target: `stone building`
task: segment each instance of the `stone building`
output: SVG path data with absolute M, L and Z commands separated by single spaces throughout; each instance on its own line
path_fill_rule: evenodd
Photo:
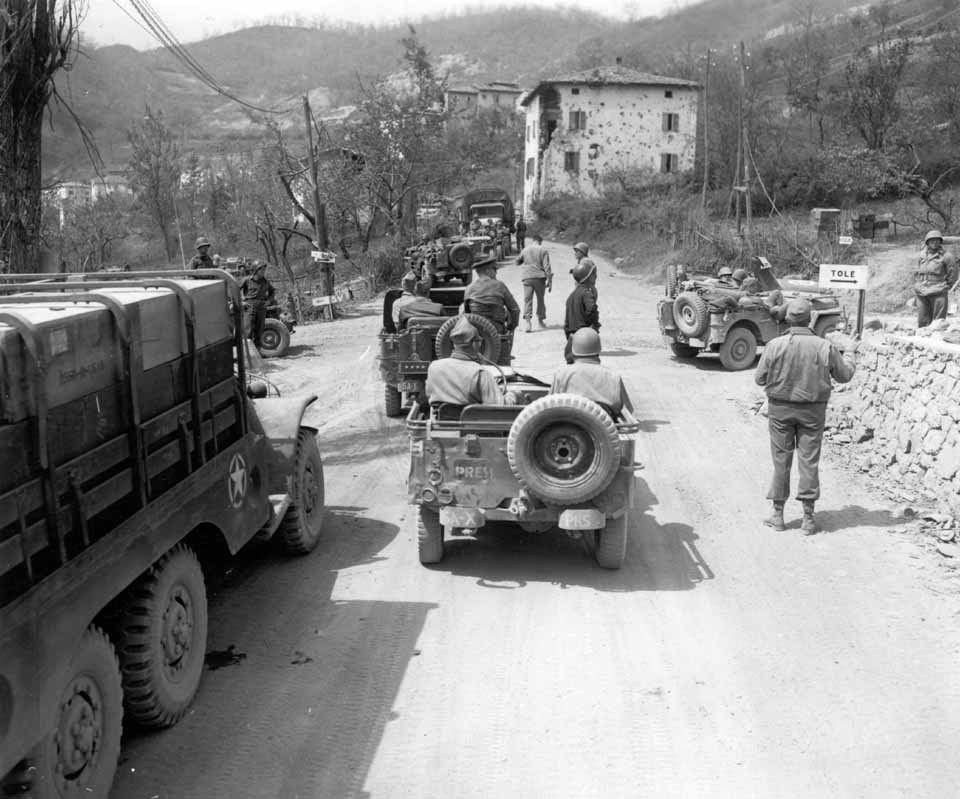
M 688 171 L 693 168 L 697 142 L 697 112 L 700 86 L 695 82 L 633 71 L 618 64 L 566 75 L 543 81 L 521 100 L 526 113 L 523 212 L 528 217 L 533 202 L 550 194 L 598 195 L 602 191 L 604 177 L 617 170 L 635 169 L 665 173 Z
M 445 94 L 446 109 L 455 116 L 475 116 L 484 110 L 497 109 L 507 112 L 513 112 L 524 90 L 517 83 L 504 81 L 492 81 L 488 83 L 465 86 L 450 87 Z

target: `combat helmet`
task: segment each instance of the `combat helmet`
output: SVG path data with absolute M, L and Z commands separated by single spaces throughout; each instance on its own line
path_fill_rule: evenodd
M 602 348 L 599 334 L 593 328 L 585 327 L 576 331 L 572 337 L 571 352 L 576 357 L 592 357 L 599 356 Z

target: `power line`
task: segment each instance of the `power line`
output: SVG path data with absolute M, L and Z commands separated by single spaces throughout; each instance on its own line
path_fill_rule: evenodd
M 147 0 L 129 0 L 130 4 L 145 24 L 136 21 L 138 25 L 156 38 L 191 74 L 216 93 L 244 107 L 263 113 L 281 113 L 276 110 L 261 107 L 245 101 L 229 91 L 208 71 L 197 60 L 181 43 Z M 134 18 L 121 4 L 121 0 L 112 1 L 129 16 Z

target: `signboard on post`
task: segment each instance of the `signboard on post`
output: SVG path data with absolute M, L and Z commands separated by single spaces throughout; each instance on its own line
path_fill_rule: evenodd
M 821 264 L 819 268 L 819 287 L 824 288 L 835 288 L 866 290 L 869 276 L 869 267 L 865 265 Z
M 868 265 L 821 264 L 819 268 L 819 284 L 820 288 L 837 289 L 852 289 L 858 291 L 858 297 L 856 331 L 858 337 L 862 333 L 865 308 L 865 298 L 869 275 Z

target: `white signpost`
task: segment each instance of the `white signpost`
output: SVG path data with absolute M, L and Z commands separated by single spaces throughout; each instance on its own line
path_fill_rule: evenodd
M 819 268 L 819 284 L 820 288 L 837 289 L 851 289 L 859 291 L 856 333 L 858 337 L 862 332 L 865 307 L 865 296 L 869 278 L 869 269 L 868 265 L 821 264 Z

